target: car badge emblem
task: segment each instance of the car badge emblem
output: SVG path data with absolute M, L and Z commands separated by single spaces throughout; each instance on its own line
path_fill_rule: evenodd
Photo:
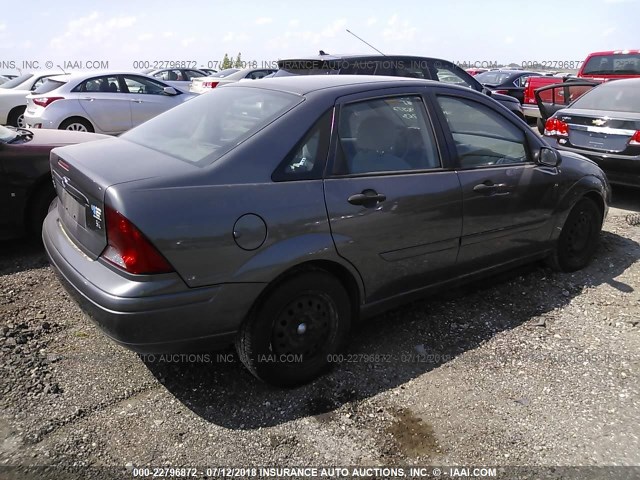
M 594 119 L 592 122 L 593 124 L 597 126 L 601 126 L 605 124 L 606 122 L 606 120 L 600 119 Z

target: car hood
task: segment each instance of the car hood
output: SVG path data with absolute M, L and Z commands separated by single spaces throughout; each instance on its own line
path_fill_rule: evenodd
M 31 145 L 62 146 L 81 143 L 94 140 L 110 138 L 108 135 L 97 134 L 93 133 L 62 130 L 46 129 L 30 129 L 33 134 L 33 138 L 27 143 Z

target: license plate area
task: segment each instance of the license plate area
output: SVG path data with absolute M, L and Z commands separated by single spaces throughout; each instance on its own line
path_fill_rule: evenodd
M 86 228 L 86 208 L 63 188 L 59 190 L 59 196 L 62 208 L 64 209 L 68 217 L 74 220 L 79 225 L 84 228 Z

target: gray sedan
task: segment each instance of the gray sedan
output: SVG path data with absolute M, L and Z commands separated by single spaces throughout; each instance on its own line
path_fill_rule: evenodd
M 558 270 L 571 271 L 587 266 L 595 250 L 610 196 L 609 184 L 598 166 L 582 156 L 552 149 L 512 113 L 483 94 L 465 88 L 424 80 L 344 75 L 287 77 L 232 84 L 179 106 L 116 138 L 53 150 L 50 163 L 59 200 L 45 221 L 43 239 L 51 262 L 66 287 L 105 332 L 122 345 L 140 352 L 167 352 L 216 348 L 235 342 L 241 360 L 256 377 L 275 384 L 289 386 L 307 382 L 323 372 L 344 345 L 353 321 L 443 288 L 525 262 L 545 259 Z

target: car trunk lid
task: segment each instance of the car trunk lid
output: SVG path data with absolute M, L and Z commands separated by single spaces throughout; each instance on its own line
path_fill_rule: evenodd
M 573 146 L 603 152 L 631 154 L 630 149 L 639 149 L 639 147 L 630 145 L 630 141 L 640 128 L 640 116 L 632 114 L 622 114 L 618 112 L 583 110 L 572 110 L 564 114 L 559 111 L 558 118 L 569 125 L 569 143 Z
M 185 170 L 197 168 L 175 158 L 139 145 L 117 138 L 64 147 L 53 149 L 49 158 L 54 185 L 58 196 L 58 212 L 63 229 L 72 242 L 90 258 L 95 259 L 102 253 L 107 244 L 105 217 L 105 197 L 107 189 L 119 184 L 168 175 L 176 175 Z

